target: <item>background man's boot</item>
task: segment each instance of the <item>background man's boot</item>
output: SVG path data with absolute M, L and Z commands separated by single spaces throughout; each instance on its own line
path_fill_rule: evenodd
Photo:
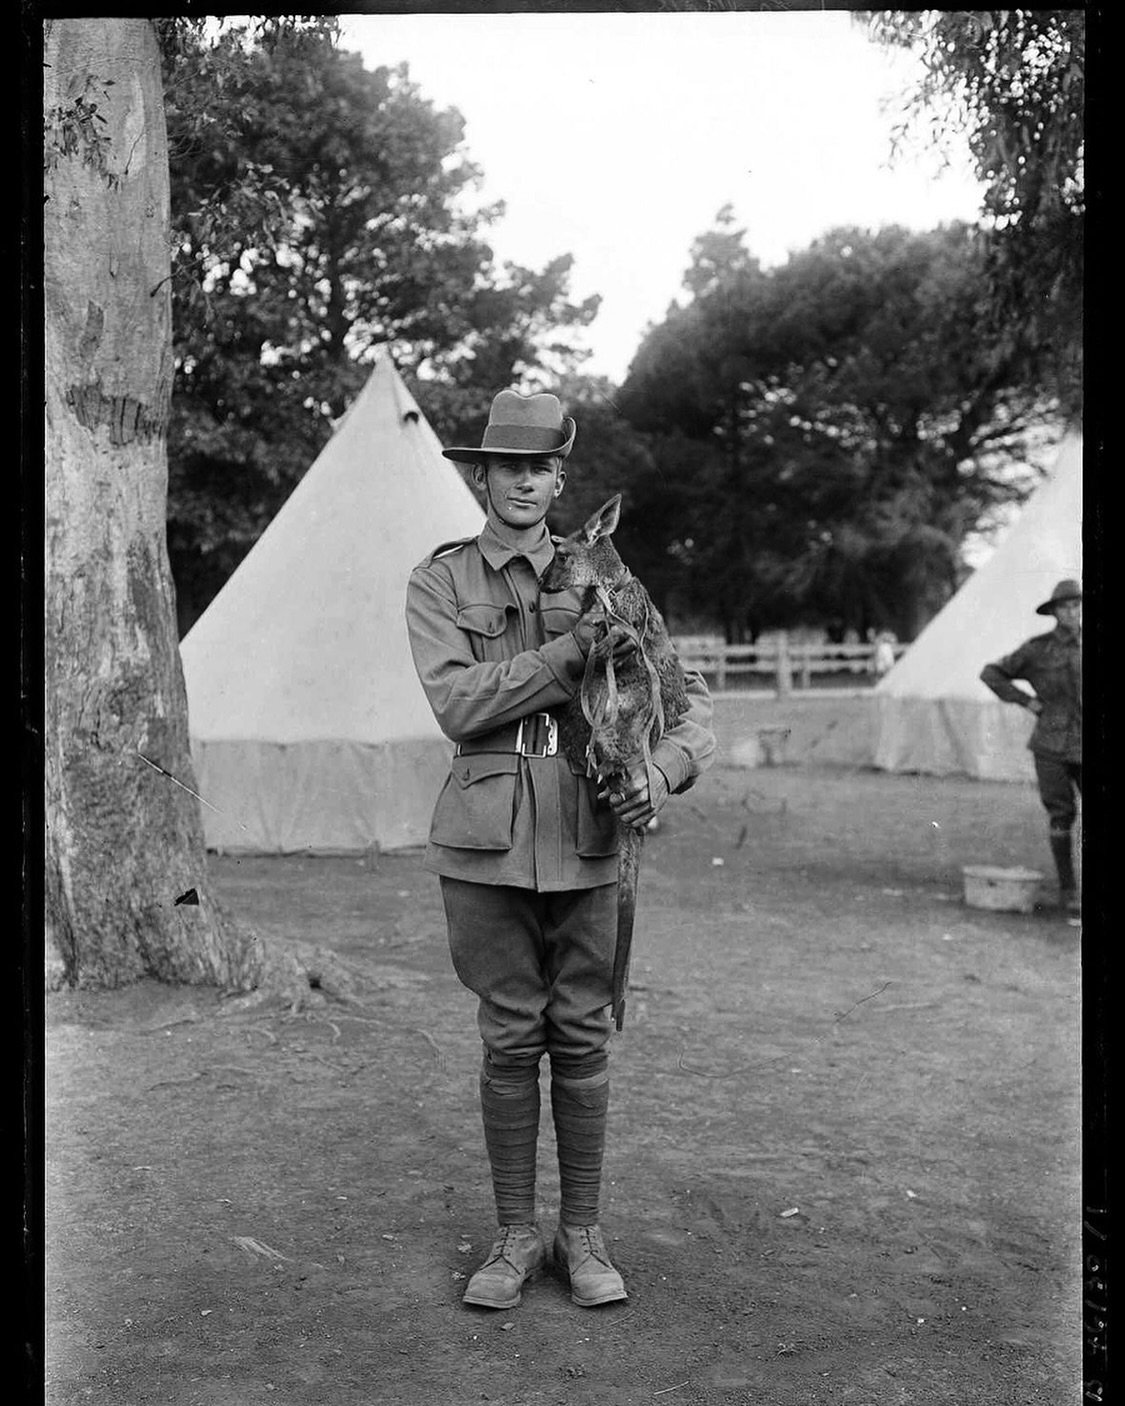
M 1072 837 L 1070 832 L 1052 832 L 1048 836 L 1058 879 L 1060 906 L 1072 913 L 1077 913 L 1079 909 L 1076 879 L 1073 861 Z

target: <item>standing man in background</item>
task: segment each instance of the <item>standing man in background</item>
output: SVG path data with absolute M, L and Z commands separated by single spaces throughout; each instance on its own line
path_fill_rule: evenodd
M 688 712 L 652 748 L 652 787 L 640 755 L 622 792 L 602 797 L 598 783 L 559 749 L 555 710 L 579 692 L 588 654 L 604 623 L 600 609 L 582 614 L 580 590 L 541 594 L 539 583 L 555 554 L 545 516 L 563 489 L 576 427 L 552 394 L 524 396 L 508 389 L 495 396 L 480 448 L 447 448 L 445 457 L 470 464 L 473 482 L 486 499 L 487 521 L 479 536 L 438 546 L 410 575 L 405 614 L 415 665 L 435 717 L 457 748 L 433 816 L 424 865 L 439 876 L 453 964 L 460 981 L 479 997 L 478 1025 L 484 1046 L 479 1098 L 500 1234 L 463 1294 L 466 1303 L 502 1310 L 518 1304 L 524 1282 L 544 1266 L 548 1252 L 535 1219 L 536 1152 L 540 1114 L 539 1062 L 547 1054 L 560 1183 L 559 1223 L 553 1254 L 576 1303 L 586 1308 L 627 1298 L 623 1279 L 609 1258 L 598 1219 L 609 1094 L 608 1049 L 616 912 L 618 824 L 645 827 L 669 797 L 687 790 L 712 760 L 711 700 L 701 676 L 687 671 Z M 622 638 L 614 652 L 621 657 L 635 645 Z
M 1080 910 L 1073 856 L 1072 833 L 1082 781 L 1082 639 L 1082 592 L 1080 582 L 1068 578 L 1057 583 L 1049 599 L 1037 607 L 1037 614 L 1056 616 L 1055 629 L 1028 639 L 1009 655 L 983 668 L 980 678 L 1000 699 L 1026 708 L 1037 717 L 1028 745 L 1033 754 L 1040 797 L 1048 815 L 1049 841 L 1058 879 L 1060 905 L 1076 915 Z M 1031 694 L 1015 685 L 1018 678 L 1033 686 Z

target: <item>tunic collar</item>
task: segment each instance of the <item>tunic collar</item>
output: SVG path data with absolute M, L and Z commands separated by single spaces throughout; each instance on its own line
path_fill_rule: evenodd
M 486 523 L 479 536 L 479 546 L 482 556 L 494 570 L 500 571 L 517 557 L 525 557 L 530 564 L 537 578 L 541 577 L 554 556 L 554 548 L 548 528 L 543 523 L 541 536 L 532 548 L 519 548 L 513 547 L 501 539 L 490 522 Z

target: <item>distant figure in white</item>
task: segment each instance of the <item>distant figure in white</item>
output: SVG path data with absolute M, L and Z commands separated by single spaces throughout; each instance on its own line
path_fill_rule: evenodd
M 893 666 L 895 662 L 895 645 L 898 639 L 892 630 L 882 630 L 875 636 L 872 664 L 873 671 L 877 678 L 882 678 Z

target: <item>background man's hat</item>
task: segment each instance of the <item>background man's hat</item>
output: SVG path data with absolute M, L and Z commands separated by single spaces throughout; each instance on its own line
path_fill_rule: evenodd
M 1044 602 L 1036 608 L 1036 613 L 1043 615 L 1054 614 L 1056 606 L 1060 603 L 1066 601 L 1082 601 L 1082 589 L 1079 581 L 1071 579 L 1064 579 L 1055 586 L 1048 600 Z
M 479 447 L 455 447 L 442 450 L 445 457 L 462 462 L 487 463 L 491 458 L 529 457 L 547 454 L 567 457 L 575 440 L 576 424 L 573 418 L 563 416 L 559 399 L 553 394 L 541 393 L 525 396 L 509 389 L 499 393 L 493 400 L 488 421 Z

